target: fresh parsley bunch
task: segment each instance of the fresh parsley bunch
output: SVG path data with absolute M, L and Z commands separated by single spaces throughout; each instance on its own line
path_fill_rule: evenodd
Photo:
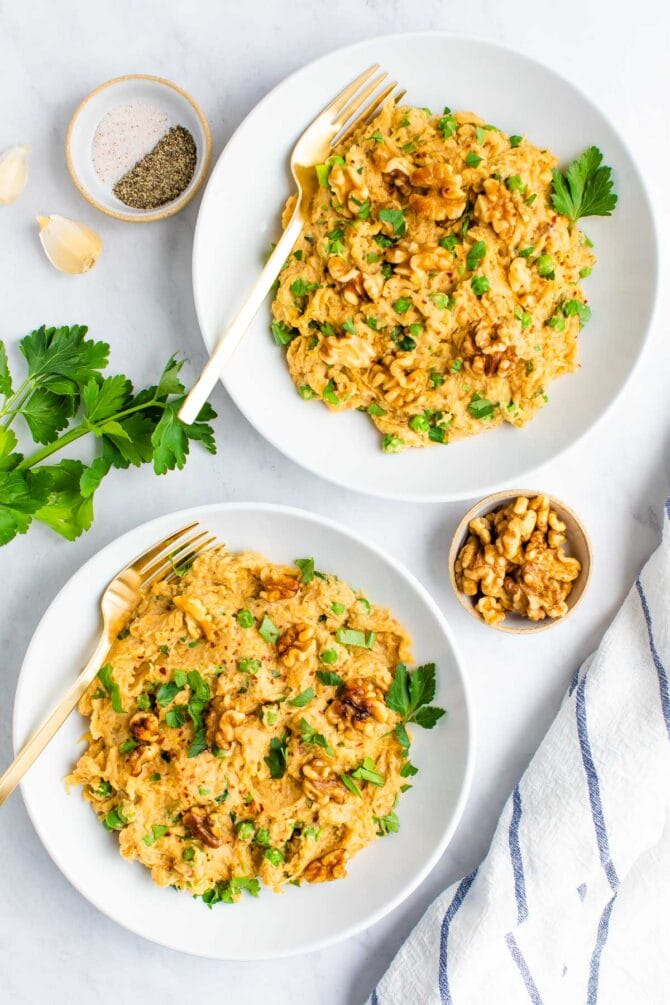
M 19 346 L 27 365 L 27 377 L 14 388 L 4 345 L 0 341 L 0 546 L 26 532 L 34 519 L 46 524 L 70 541 L 92 526 L 94 493 L 111 468 L 126 468 L 152 462 L 156 475 L 184 467 L 191 440 L 198 440 L 211 454 L 216 452 L 213 430 L 207 422 L 217 415 L 207 403 L 191 426 L 182 423 L 177 415 L 186 391 L 178 376 L 184 363 L 170 356 L 157 384 L 136 392 L 125 375 L 102 376 L 108 362 L 109 344 L 87 339 L 87 326 L 77 325 L 54 328 L 41 327 L 22 339 Z M 99 447 L 91 465 L 73 458 L 50 463 L 51 456 L 90 433 Z M 12 426 L 20 416 L 35 443 L 43 445 L 27 456 L 17 452 L 18 440 Z

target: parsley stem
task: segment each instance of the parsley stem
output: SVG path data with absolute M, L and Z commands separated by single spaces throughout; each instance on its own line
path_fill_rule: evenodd
M 75 441 L 90 432 L 94 432 L 96 425 L 83 422 L 23 460 L 17 465 L 15 470 L 24 470 L 35 466 L 65 446 Z M 154 397 L 154 398 L 123 410 L 113 415 L 106 417 L 99 425 L 103 426 L 110 421 L 119 421 L 137 412 L 158 406 L 165 407 L 166 402 Z

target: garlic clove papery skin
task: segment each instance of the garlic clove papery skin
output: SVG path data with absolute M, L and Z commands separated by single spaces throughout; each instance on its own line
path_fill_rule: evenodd
M 25 145 L 11 148 L 0 155 L 0 205 L 7 205 L 13 203 L 22 193 L 28 179 L 28 158 L 30 147 Z
M 45 252 L 52 265 L 60 271 L 70 274 L 81 274 L 93 268 L 102 250 L 102 240 L 94 230 L 83 224 L 58 215 L 36 217 L 40 230 L 39 237 Z

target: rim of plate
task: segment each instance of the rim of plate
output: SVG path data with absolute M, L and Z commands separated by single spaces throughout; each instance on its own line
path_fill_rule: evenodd
M 508 53 L 552 76 L 575 91 L 587 106 L 598 114 L 615 134 L 627 154 L 649 212 L 654 261 L 653 293 L 648 322 L 642 334 L 639 351 L 625 379 L 602 412 L 569 443 L 559 449 L 539 465 L 526 467 L 514 472 L 513 479 L 520 482 L 536 471 L 564 455 L 602 424 L 634 377 L 649 346 L 658 308 L 661 255 L 656 218 L 650 192 L 643 173 L 630 146 L 616 125 L 602 109 L 579 85 L 533 56 L 527 55 L 511 45 L 494 41 L 484 36 L 443 30 L 424 30 L 371 36 L 358 42 L 331 50 L 295 70 L 282 79 L 255 104 L 236 128 L 215 162 L 204 190 L 199 208 L 194 233 L 192 257 L 192 284 L 197 320 L 206 350 L 211 354 L 204 332 L 199 287 L 197 279 L 200 234 L 217 177 L 224 169 L 231 152 L 240 143 L 240 135 L 249 121 L 284 84 L 310 72 L 335 55 L 395 39 L 413 40 L 440 37 L 478 45 Z M 469 490 L 458 490 L 447 493 L 404 490 L 379 489 L 373 493 L 337 476 L 311 467 L 291 448 L 279 444 L 276 437 L 267 432 L 260 432 L 241 404 L 233 388 L 227 383 L 225 370 L 219 380 L 239 411 L 260 435 L 282 454 L 302 468 L 323 479 L 344 488 L 374 497 L 414 502 L 431 503 L 457 501 L 487 495 L 504 488 L 504 481 L 483 482 L 474 494 Z
M 49 857 L 78 893 L 98 910 L 123 928 L 153 943 L 192 956 L 218 960 L 253 961 L 283 958 L 314 952 L 353 936 L 384 918 L 410 896 L 433 869 L 446 850 L 460 821 L 471 790 L 476 750 L 476 738 L 471 693 L 461 654 L 453 632 L 443 612 L 428 591 L 416 577 L 388 552 L 336 521 L 300 508 L 278 504 L 251 501 L 214 503 L 173 511 L 131 528 L 99 550 L 72 574 L 51 601 L 36 628 L 26 651 L 17 682 L 12 718 L 12 743 L 15 757 L 17 750 L 17 720 L 26 678 L 24 671 L 30 660 L 35 641 L 50 610 L 74 578 L 84 574 L 103 555 L 115 549 L 129 537 L 139 531 L 152 533 L 159 525 L 177 522 L 214 511 L 230 512 L 238 510 L 283 514 L 304 519 L 344 535 L 371 551 L 388 564 L 408 583 L 436 618 L 451 650 L 455 671 L 462 687 L 465 720 L 467 727 L 467 742 L 465 754 L 465 767 L 460 790 L 450 822 L 433 851 L 413 877 L 382 907 L 341 931 L 290 950 L 272 953 L 216 956 L 185 949 L 176 942 L 155 938 L 80 889 L 76 874 L 49 843 L 48 836 L 36 821 L 31 800 L 27 795 L 22 781 L 20 785 L 21 796 L 32 825 Z

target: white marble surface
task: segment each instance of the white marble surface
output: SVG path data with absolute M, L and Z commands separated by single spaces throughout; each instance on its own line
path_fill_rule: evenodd
M 263 499 L 300 505 L 339 519 L 392 550 L 430 589 L 460 635 L 472 687 L 479 748 L 472 796 L 457 834 L 443 860 L 407 903 L 363 935 L 317 954 L 284 962 L 229 964 L 188 958 L 140 940 L 98 914 L 62 878 L 34 834 L 18 793 L 2 811 L 0 831 L 0 995 L 6 1003 L 159 1001 L 163 1004 L 232 999 L 240 1003 L 312 1002 L 319 1005 L 363 1001 L 427 903 L 442 887 L 468 870 L 486 851 L 500 808 L 549 724 L 575 666 L 593 647 L 658 536 L 660 507 L 669 490 L 667 300 L 661 300 L 651 351 L 608 422 L 565 457 L 529 480 L 573 504 L 590 528 L 595 550 L 594 580 L 588 598 L 572 622 L 532 640 L 498 636 L 474 624 L 449 594 L 444 553 L 463 504 L 422 506 L 378 501 L 334 488 L 297 468 L 259 438 L 219 389 L 214 396 L 220 452 L 214 460 L 196 450 L 185 471 L 159 481 L 147 470 L 115 473 L 100 493 L 92 532 L 70 545 L 40 527 L 2 551 L 0 764 L 9 762 L 12 695 L 23 655 L 38 620 L 61 585 L 95 550 L 141 520 L 200 501 Z M 126 72 L 148 72 L 176 79 L 201 101 L 212 123 L 216 153 L 257 100 L 287 73 L 316 55 L 359 38 L 392 31 L 437 28 L 482 35 L 511 44 L 558 69 L 586 90 L 632 142 L 662 222 L 670 219 L 667 179 L 670 145 L 664 96 L 670 94 L 670 11 L 663 0 L 638 0 L 633 10 L 605 1 L 564 0 L 561 4 L 376 0 L 279 0 L 252 3 L 206 0 L 186 5 L 160 0 L 12 4 L 0 1 L 0 82 L 4 97 L 0 145 L 33 144 L 30 184 L 19 203 L 0 210 L 1 336 L 10 344 L 39 323 L 83 322 L 112 345 L 112 363 L 147 381 L 174 349 L 188 355 L 191 375 L 204 359 L 190 287 L 190 251 L 197 204 L 169 222 L 137 228 L 100 217 L 77 195 L 65 171 L 63 148 L 68 119 L 80 98 L 101 81 Z M 33 217 L 37 212 L 70 214 L 96 225 L 105 240 L 104 256 L 95 272 L 76 279 L 53 272 L 39 249 Z

